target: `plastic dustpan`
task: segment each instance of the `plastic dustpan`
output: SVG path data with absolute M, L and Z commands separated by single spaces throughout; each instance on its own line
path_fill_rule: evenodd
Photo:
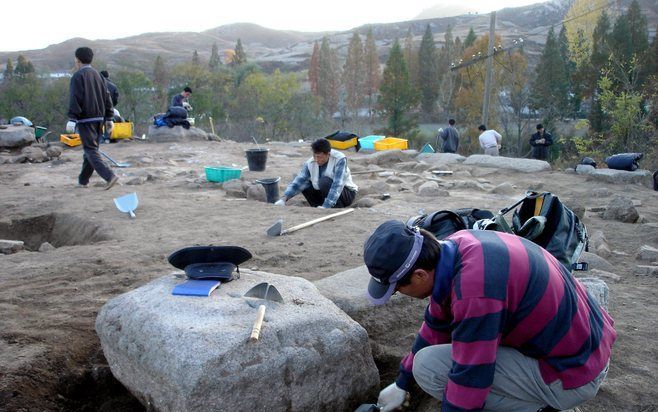
M 134 211 L 138 206 L 138 199 L 137 194 L 135 192 L 116 198 L 114 198 L 114 202 L 116 206 L 120 211 L 125 213 L 129 213 L 132 218 L 136 218 Z

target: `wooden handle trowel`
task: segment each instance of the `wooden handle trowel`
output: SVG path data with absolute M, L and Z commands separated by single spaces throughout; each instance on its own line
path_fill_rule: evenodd
M 254 323 L 250 337 L 250 341 L 257 341 L 259 338 L 265 314 L 266 306 L 269 302 L 283 303 L 283 298 L 275 286 L 267 282 L 262 282 L 248 290 L 244 295 L 245 298 L 256 298 L 254 299 L 246 299 L 250 306 L 254 307 L 258 304 L 258 311 L 256 319 Z

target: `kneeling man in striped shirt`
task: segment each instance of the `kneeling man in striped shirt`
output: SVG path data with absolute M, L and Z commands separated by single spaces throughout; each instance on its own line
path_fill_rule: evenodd
M 410 353 L 402 360 L 397 380 L 380 392 L 378 403 L 384 411 L 391 411 L 402 405 L 413 382 L 434 397 L 442 400 L 442 411 L 549 411 L 570 409 L 594 397 L 607 373 L 612 346 L 616 336 L 612 319 L 565 267 L 546 250 L 526 239 L 501 232 L 469 230 L 460 231 L 440 241 L 424 230 L 410 229 L 400 221 L 387 221 L 379 226 L 365 243 L 364 260 L 372 277 L 366 294 L 373 304 L 383 304 L 396 292 L 420 299 L 430 297 L 423 322 Z

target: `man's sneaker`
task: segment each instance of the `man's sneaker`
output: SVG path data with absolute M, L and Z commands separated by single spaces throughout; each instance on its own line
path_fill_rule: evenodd
M 119 179 L 117 175 L 113 176 L 109 182 L 108 181 L 106 187 L 105 185 L 105 190 L 109 190 L 110 189 L 117 183 Z
M 87 188 L 89 187 L 88 184 L 84 184 L 78 183 L 77 186 L 79 188 Z

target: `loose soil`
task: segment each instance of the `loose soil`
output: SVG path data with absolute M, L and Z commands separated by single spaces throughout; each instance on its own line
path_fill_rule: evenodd
M 515 202 L 530 187 L 550 191 L 574 208 L 586 208 L 584 219 L 590 233 L 602 230 L 613 252 L 608 260 L 622 280 L 609 280 L 612 313 L 619 336 L 614 348 L 609 374 L 597 397 L 580 408 L 584 411 L 658 411 L 657 327 L 658 323 L 658 278 L 636 275 L 636 253 L 642 245 L 658 246 L 658 193 L 640 185 L 617 185 L 588 180 L 583 176 L 557 171 L 530 174 L 461 165 L 435 167 L 393 162 L 376 166 L 394 172 L 394 178 L 363 172 L 371 167 L 368 154 L 346 151 L 356 183 L 361 187 L 358 199 L 371 198 L 370 207 L 360 207 L 353 213 L 282 237 L 268 238 L 265 230 L 280 217 L 287 228 L 332 212 L 304 206 L 299 195 L 285 209 L 264 202 L 263 188 L 251 189 L 260 199 L 235 197 L 235 193 L 205 179 L 205 165 L 246 166 L 244 150 L 256 146 L 231 142 L 184 142 L 155 144 L 137 141 L 102 146 L 102 150 L 118 161 L 129 162 L 133 166 L 115 170 L 123 184 L 108 191 L 102 190 L 104 183 L 95 175 L 89 188 L 75 187 L 83 152 L 79 149 L 65 149 L 63 157 L 72 161 L 0 166 L 0 237 L 25 241 L 27 250 L 11 255 L 0 255 L 0 410 L 5 411 L 137 411 L 145 409 L 111 376 L 94 330 L 95 315 L 107 300 L 173 271 L 166 257 L 179 248 L 195 245 L 240 245 L 254 254 L 245 267 L 317 280 L 363 264 L 362 251 L 365 238 L 385 219 L 405 219 L 423 210 L 475 207 L 496 211 Z M 309 143 L 297 144 L 270 144 L 266 172 L 242 171 L 242 182 L 281 176 L 281 192 L 310 154 Z M 602 220 L 591 208 L 605 206 L 616 193 L 634 199 L 643 223 L 633 224 Z M 468 181 L 458 189 L 449 189 L 449 195 L 436 198 L 418 197 L 417 186 L 432 177 L 421 170 L 447 168 L 456 173 L 440 177 L 443 182 Z M 385 343 L 374 336 L 374 354 L 380 353 L 382 347 L 394 347 L 402 353 L 410 344 L 423 316 L 419 311 L 417 319 L 401 320 L 399 338 Z M 135 220 L 116 210 L 112 198 L 137 191 L 140 203 Z M 383 386 L 392 379 L 398 359 L 378 357 Z M 494 194 L 487 190 L 504 182 L 512 183 L 517 191 L 506 195 Z M 429 410 L 437 404 L 426 400 L 413 406 L 418 410 Z M 37 252 L 41 243 L 49 242 L 56 248 L 48 252 Z M 387 191 L 391 198 L 380 200 Z

